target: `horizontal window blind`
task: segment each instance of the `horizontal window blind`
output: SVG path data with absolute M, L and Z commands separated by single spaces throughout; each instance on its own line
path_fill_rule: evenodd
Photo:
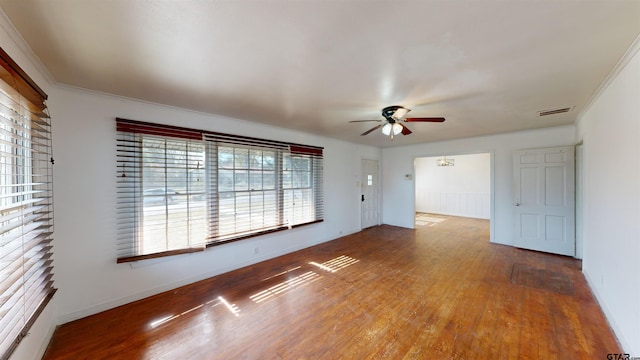
M 52 240 L 53 224 L 52 201 L 52 170 L 50 122 L 45 101 L 47 96 L 0 48 L 0 291 L 0 358 L 7 360 L 55 292 L 52 279 Z
M 118 163 L 118 259 L 135 260 L 204 250 L 207 235 L 206 210 L 206 188 L 204 146 L 201 133 L 168 127 L 119 121 L 117 125 L 118 135 L 117 151 Z
M 324 217 L 323 208 L 323 163 L 321 155 L 314 151 L 293 151 L 283 156 L 283 184 L 284 204 L 283 208 L 285 221 L 286 224 L 295 227 L 310 223 L 321 221 Z
M 205 133 L 204 138 L 210 150 L 209 158 L 216 163 L 210 164 L 212 178 L 210 191 L 211 197 L 209 245 L 245 237 L 321 221 L 323 217 L 323 165 L 322 148 L 291 144 L 282 142 L 216 133 Z
M 323 220 L 323 148 L 220 133 L 147 123 L 117 118 L 118 142 L 118 181 L 119 263 L 200 250 L 205 246 L 211 246 Z

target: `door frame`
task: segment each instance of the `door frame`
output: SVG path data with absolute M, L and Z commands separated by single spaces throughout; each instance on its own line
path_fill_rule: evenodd
M 377 170 L 377 177 L 378 183 L 376 195 L 378 208 L 376 221 L 378 225 L 382 224 L 382 181 L 381 160 L 378 158 L 362 156 L 359 162 L 359 171 L 358 178 L 356 182 L 356 187 L 358 188 L 359 194 L 362 194 L 362 183 L 361 185 L 363 170 L 362 164 L 363 160 L 375 161 L 378 163 Z M 358 203 L 359 225 L 360 230 L 363 230 L 362 213 L 362 206 L 361 201 L 359 196 L 358 199 Z
M 411 168 L 412 172 L 411 177 L 412 182 L 410 206 L 412 210 L 411 214 L 412 218 L 411 223 L 411 228 L 415 230 L 415 207 L 416 187 L 415 174 L 416 176 L 415 161 L 418 158 L 432 157 L 455 156 L 480 154 L 484 154 L 488 153 L 490 158 L 490 219 L 489 218 L 490 226 L 490 236 L 489 241 L 494 243 L 495 229 L 495 149 L 490 149 L 488 150 L 466 151 L 442 152 L 421 154 L 412 156 L 411 161 Z
M 575 258 L 579 259 L 583 259 L 584 229 L 583 221 L 584 219 L 584 153 L 585 155 L 583 140 L 580 140 L 575 146 L 575 234 Z

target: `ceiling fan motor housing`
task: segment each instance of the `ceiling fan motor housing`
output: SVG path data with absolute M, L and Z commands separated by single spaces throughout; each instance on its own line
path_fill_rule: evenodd
M 394 123 L 396 120 L 400 120 L 392 117 L 396 112 L 399 109 L 404 109 L 404 107 L 395 105 L 394 106 L 390 106 L 386 107 L 382 110 L 382 114 L 390 123 Z

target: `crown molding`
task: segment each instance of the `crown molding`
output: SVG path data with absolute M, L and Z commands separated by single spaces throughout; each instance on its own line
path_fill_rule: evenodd
M 640 33 L 635 39 L 621 58 L 612 69 L 587 102 L 576 118 L 578 122 L 581 120 L 584 115 L 588 112 L 591 107 L 602 94 L 611 84 L 628 64 L 631 60 L 640 50 Z
M 2 9 L 0 9 L 0 27 L 9 37 L 13 43 L 22 54 L 31 64 L 35 71 L 38 71 L 48 84 L 52 86 L 58 85 L 56 80 L 44 65 L 40 59 L 33 51 L 26 41 L 22 36 Z M 27 66 L 21 65 L 23 69 Z

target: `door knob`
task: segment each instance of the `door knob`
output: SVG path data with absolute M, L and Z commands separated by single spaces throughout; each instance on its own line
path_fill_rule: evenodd
M 520 204 L 521 203 L 517 202 L 516 201 L 515 206 L 520 206 Z

